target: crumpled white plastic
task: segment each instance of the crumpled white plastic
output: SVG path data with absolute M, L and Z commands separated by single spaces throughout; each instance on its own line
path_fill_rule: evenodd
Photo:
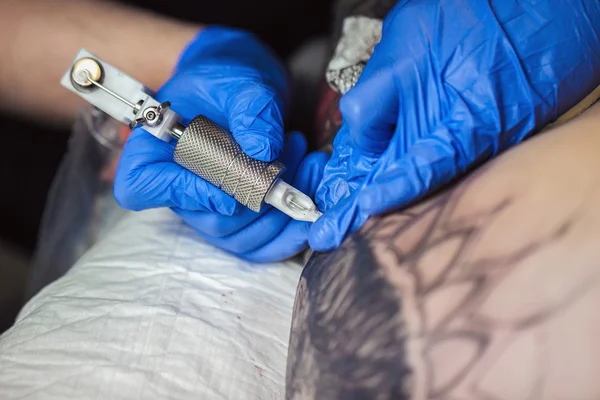
M 23 308 L 14 326 L 0 338 L 0 399 L 224 399 L 283 399 L 287 348 L 295 290 L 301 270 L 300 265 L 290 262 L 265 265 L 252 265 L 207 245 L 168 210 L 153 210 L 129 214 L 99 242 L 61 279 L 45 288 Z

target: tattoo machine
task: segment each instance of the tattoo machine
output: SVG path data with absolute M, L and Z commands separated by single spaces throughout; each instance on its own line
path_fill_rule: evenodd
M 296 220 L 315 222 L 321 215 L 310 197 L 283 181 L 280 177 L 286 168 L 280 161 L 264 162 L 252 158 L 245 153 L 230 133 L 203 115 L 196 116 L 187 126 L 182 125 L 180 116 L 170 108 L 170 102 L 160 103 L 153 98 L 154 94 L 141 83 L 82 48 L 77 55 L 69 69 L 62 78 L 61 83 L 64 87 L 74 92 L 107 114 L 131 127 L 141 126 L 152 135 L 164 141 L 177 140 L 173 156 L 175 162 L 212 184 L 255 212 L 260 211 L 263 203 L 270 204 Z

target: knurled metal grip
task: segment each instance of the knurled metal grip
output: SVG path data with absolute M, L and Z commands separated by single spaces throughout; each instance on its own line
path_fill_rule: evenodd
M 286 168 L 280 161 L 266 162 L 254 159 L 246 154 L 230 133 L 206 117 L 198 116 L 191 121 L 177 142 L 174 152 L 174 161 L 212 184 L 255 212 L 259 211 L 266 195 L 272 185 Z

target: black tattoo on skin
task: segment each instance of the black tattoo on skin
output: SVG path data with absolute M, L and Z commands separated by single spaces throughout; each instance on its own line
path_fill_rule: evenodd
M 368 244 L 359 234 L 344 245 L 344 250 L 328 254 L 319 254 L 313 257 L 305 269 L 299 285 L 295 307 L 292 340 L 289 353 L 287 398 L 334 399 L 406 399 L 403 382 L 411 373 L 402 356 L 405 331 L 402 321 L 396 317 L 401 313 L 401 304 L 395 296 L 394 289 L 375 265 Z M 366 289 L 376 291 L 377 297 L 362 291 Z
M 559 224 L 557 229 L 498 256 L 471 257 L 485 231 L 516 199 L 499 199 L 494 206 L 462 217 L 456 215 L 456 209 L 464 194 L 476 179 L 472 176 L 454 189 L 408 212 L 398 212 L 372 219 L 358 232 L 350 236 L 337 251 L 327 254 L 314 254 L 303 272 L 296 297 L 287 370 L 287 399 L 406 399 L 410 398 L 454 400 L 457 392 L 469 399 L 491 400 L 497 398 L 479 387 L 476 382 L 493 366 L 513 337 L 534 324 L 540 324 L 574 302 L 590 288 L 591 282 L 585 282 L 573 293 L 522 315 L 501 319 L 489 315 L 479 308 L 524 260 L 548 246 L 552 246 L 565 237 L 577 220 L 575 215 Z M 439 373 L 435 364 L 436 353 L 453 347 L 465 350 L 453 369 Z M 445 307 L 431 312 L 428 307 L 432 298 L 454 288 L 460 288 Z M 497 339 L 498 330 L 504 331 L 502 340 Z M 407 350 L 407 341 L 412 341 L 412 350 Z M 435 254 L 435 263 L 427 262 Z

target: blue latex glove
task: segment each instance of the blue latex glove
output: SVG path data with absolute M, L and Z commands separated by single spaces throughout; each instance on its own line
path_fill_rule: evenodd
M 596 0 L 404 0 L 400 0 L 384 21 L 382 37 L 358 82 L 341 100 L 342 126 L 334 142 L 334 151 L 325 171 L 324 180 L 317 193 L 317 202 L 325 214 L 311 227 L 310 244 L 315 250 L 326 251 L 337 247 L 348 233 L 359 228 L 369 216 L 409 204 L 483 161 L 516 144 L 554 120 L 581 100 L 600 84 L 600 1 Z
M 216 213 L 175 209 L 176 213 L 199 233 L 207 242 L 249 261 L 258 262 L 267 262 L 284 260 L 298 253 L 308 247 L 308 234 L 311 223 L 294 220 L 273 207 L 264 205 L 260 213 L 256 213 L 246 208 L 241 208 L 232 216 L 221 215 Z M 286 139 L 285 147 L 279 159 L 287 166 L 283 179 L 311 197 L 314 195 L 321 180 L 324 167 L 329 158 L 327 154 L 322 152 L 315 152 L 305 157 L 307 145 L 303 136 L 298 133 L 290 133 Z
M 157 94 L 157 101 L 171 101 L 171 107 L 187 121 L 202 113 L 230 131 L 246 153 L 255 158 L 267 161 L 277 158 L 282 149 L 284 140 L 283 123 L 284 100 L 287 95 L 287 85 L 285 69 L 271 52 L 252 35 L 243 31 L 218 27 L 209 27 L 200 32 L 183 53 L 172 77 Z M 240 205 L 232 198 L 172 161 L 174 145 L 165 143 L 139 128 L 134 130 L 124 148 L 116 174 L 114 192 L 118 203 L 124 208 L 134 210 L 162 207 L 173 207 L 185 210 L 208 211 L 231 215 Z

